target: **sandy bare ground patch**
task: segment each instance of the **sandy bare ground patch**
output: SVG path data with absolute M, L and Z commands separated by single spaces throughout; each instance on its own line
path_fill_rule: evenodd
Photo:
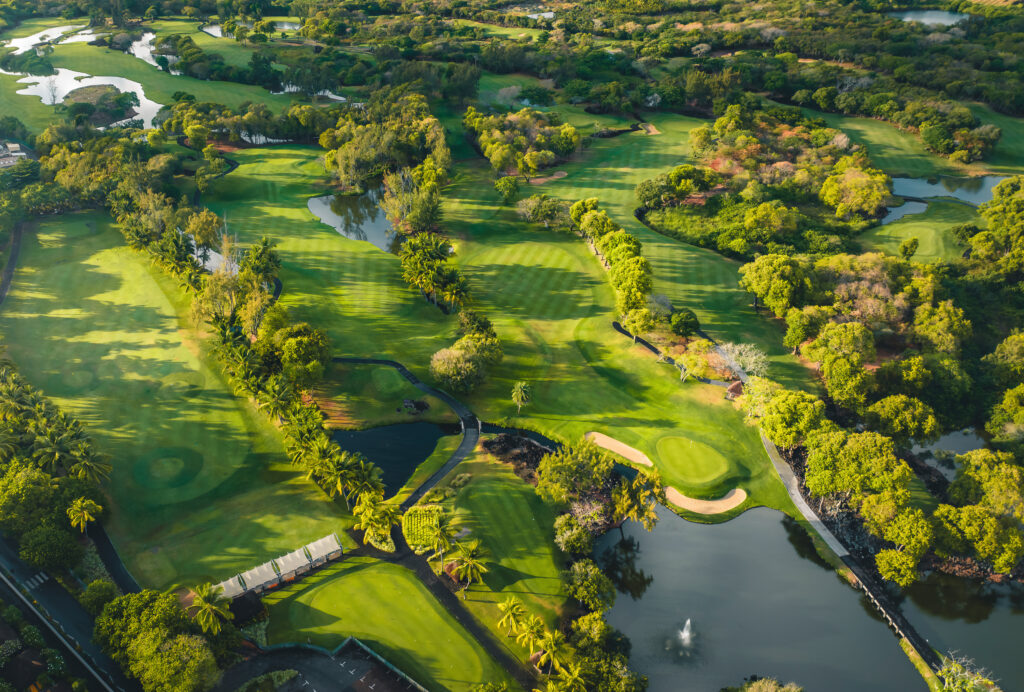
M 604 434 L 596 432 L 589 432 L 585 434 L 585 439 L 592 441 L 598 446 L 615 453 L 629 460 L 647 467 L 653 467 L 654 465 L 647 455 L 638 450 Z
M 666 486 L 666 499 L 677 507 L 697 513 L 711 515 L 725 512 L 737 507 L 747 499 L 747 492 L 741 488 L 735 488 L 726 493 L 723 497 L 715 500 L 705 500 L 688 497 L 672 486 Z M 615 453 L 633 462 L 644 466 L 653 467 L 653 463 L 646 454 L 638 450 L 604 434 L 596 432 L 587 432 L 584 437 L 593 442 L 598 446 Z
M 565 171 L 558 171 L 549 176 L 532 178 L 530 181 L 530 185 L 539 185 L 551 181 L 567 177 L 568 173 Z
M 689 511 L 706 515 L 722 513 L 738 507 L 747 499 L 747 492 L 741 488 L 734 488 L 717 500 L 705 500 L 688 497 L 669 485 L 666 489 L 666 497 L 672 504 Z
M 641 123 L 641 126 L 645 131 L 648 135 L 657 135 L 661 134 L 660 130 L 650 123 Z

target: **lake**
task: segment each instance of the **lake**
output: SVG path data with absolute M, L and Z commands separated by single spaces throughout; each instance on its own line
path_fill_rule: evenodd
M 899 642 L 861 596 L 817 557 L 805 532 L 796 522 L 773 510 L 757 508 L 721 525 L 692 524 L 661 507 L 659 525 L 649 534 L 633 521 L 624 526 L 625 536 L 636 543 L 623 546 L 617 529 L 608 533 L 598 542 L 597 557 L 620 585 L 620 593 L 607 621 L 625 633 L 633 643 L 631 666 L 650 677 L 650 690 L 717 690 L 753 674 L 797 682 L 808 690 L 841 692 L 926 690 L 924 682 L 900 648 Z

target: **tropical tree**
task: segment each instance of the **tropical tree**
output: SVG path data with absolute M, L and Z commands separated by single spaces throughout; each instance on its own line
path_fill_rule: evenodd
M 295 394 L 294 387 L 287 379 L 279 375 L 275 375 L 268 380 L 266 387 L 259 397 L 258 409 L 265 410 L 267 414 L 273 417 L 280 423 L 294 398 Z
M 526 615 L 526 610 L 520 599 L 514 596 L 510 596 L 503 602 L 499 604 L 499 610 L 502 615 L 498 623 L 500 627 L 507 627 L 507 636 L 511 636 L 513 630 L 518 630 L 521 626 Z
M 473 582 L 482 580 L 482 574 L 488 571 L 483 562 L 487 552 L 482 548 L 478 539 L 456 545 L 456 574 L 460 581 L 466 581 L 462 592 L 465 599 L 465 592 Z
M 536 649 L 538 644 L 546 634 L 546 630 L 543 619 L 535 615 L 527 618 L 522 624 L 516 639 L 517 643 L 527 648 L 532 656 Z
M 451 520 L 447 515 L 441 515 L 436 523 L 430 526 L 428 530 L 428 534 L 429 546 L 432 551 L 432 557 L 436 555 L 440 557 L 441 568 L 443 571 L 444 565 L 444 554 L 454 546 L 454 539 L 455 530 Z
M 31 447 L 32 458 L 39 463 L 40 467 L 52 475 L 56 474 L 61 467 L 69 466 L 74 458 L 73 452 L 76 441 L 71 433 L 59 430 L 56 426 L 49 426 L 44 429 L 36 438 Z
M 524 381 L 516 381 L 512 389 L 511 394 L 512 401 L 517 407 L 517 414 L 521 412 L 522 406 L 530 402 L 532 394 L 530 384 Z
M 69 469 L 69 475 L 98 484 L 110 477 L 109 476 L 113 466 L 108 462 L 109 456 L 98 452 L 90 444 L 81 444 L 75 454 L 76 460 Z
M 233 616 L 229 609 L 227 600 L 222 595 L 222 590 L 219 586 L 215 586 L 208 583 L 204 583 L 195 587 L 193 591 L 194 595 L 192 603 L 188 608 L 188 612 L 193 615 L 203 632 L 214 635 L 218 635 L 222 627 L 222 620 L 232 620 Z
M 578 664 L 570 661 L 563 664 L 559 669 L 559 673 L 557 677 L 559 688 L 562 692 L 586 692 L 586 684 L 583 678 L 582 667 Z
M 538 662 L 538 667 L 548 666 L 548 673 L 556 669 L 561 669 L 566 642 L 564 635 L 558 630 L 547 631 L 539 643 L 539 647 L 542 652 Z
M 352 513 L 358 518 L 353 528 L 364 531 L 364 544 L 374 542 L 378 539 L 383 539 L 389 535 L 392 527 L 401 521 L 401 509 L 396 505 L 384 502 L 382 492 L 361 493 Z
M 72 527 L 77 528 L 84 533 L 89 522 L 95 521 L 97 517 L 102 511 L 102 507 L 93 500 L 81 497 L 74 500 L 66 512 Z

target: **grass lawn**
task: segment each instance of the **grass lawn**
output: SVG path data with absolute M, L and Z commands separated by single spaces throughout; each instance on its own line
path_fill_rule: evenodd
M 431 455 L 418 466 L 401 489 L 388 499 L 397 504 L 401 504 L 421 485 L 445 464 L 458 447 L 462 440 L 462 435 L 446 435 L 439 438 L 437 445 Z
M 217 38 L 199 29 L 200 23 L 195 20 L 178 21 L 174 20 L 157 20 L 144 23 L 143 29 L 151 30 L 157 34 L 157 39 L 173 34 L 181 34 L 190 36 L 196 44 L 204 51 L 210 53 L 218 53 L 223 57 L 226 64 L 238 67 L 247 67 L 251 57 L 257 50 L 251 45 L 242 43 L 230 38 Z
M 351 519 L 290 467 L 283 455 L 279 433 L 248 403 L 235 397 L 207 356 L 204 343 L 182 316 L 187 313 L 186 298 L 174 282 L 150 265 L 145 257 L 127 249 L 104 215 L 76 214 L 48 219 L 26 233 L 12 290 L 0 313 L 0 326 L 11 356 L 28 379 L 81 420 L 115 464 L 108 488 L 112 505 L 108 529 L 133 575 L 145 586 L 159 588 L 221 579 L 351 524 Z
M 219 180 L 203 202 L 227 220 L 229 229 L 246 246 L 265 236 L 277 242 L 282 264 L 280 277 L 284 287 L 281 301 L 299 319 L 325 329 L 331 338 L 333 354 L 393 358 L 424 375 L 431 354 L 454 341 L 455 320 L 427 302 L 400 279 L 399 259 L 364 241 L 349 240 L 317 220 L 307 209 L 307 198 L 323 194 L 324 170 L 318 159 L 323 150 L 311 147 L 283 146 L 259 149 L 245 149 L 231 154 L 242 166 Z
M 544 31 L 540 29 L 515 27 L 507 27 L 463 19 L 452 20 L 453 25 L 457 27 L 462 26 L 471 26 L 484 29 L 489 34 L 495 36 L 499 36 L 506 39 L 516 39 L 527 37 L 534 39 Z
M 1024 173 L 1024 119 L 998 113 L 986 106 L 978 104 L 972 106 L 972 110 L 982 122 L 997 125 L 1002 131 L 1002 135 L 993 153 L 988 160 L 975 165 L 980 165 L 996 173 L 1007 175 L 1019 175 Z
M 479 683 L 506 679 L 504 671 L 479 647 L 471 636 L 442 608 L 414 574 L 403 567 L 366 558 L 353 557 L 343 560 L 293 584 L 271 592 L 263 598 L 271 613 L 267 639 L 273 644 L 292 642 L 310 643 L 333 649 L 350 636 L 358 638 L 414 679 L 431 690 L 467 690 Z
M 879 251 L 898 256 L 900 243 L 915 236 L 920 242 L 919 248 L 914 256 L 915 261 L 932 262 L 955 259 L 962 256 L 964 248 L 956 243 L 950 231 L 954 226 L 965 223 L 974 223 L 984 227 L 984 221 L 973 206 L 949 200 L 930 200 L 926 212 L 905 216 L 889 224 L 873 227 L 858 237 L 865 251 Z
M 328 367 L 324 381 L 318 386 L 318 397 L 324 400 L 323 406 L 328 406 L 328 426 L 350 429 L 360 429 L 396 423 L 423 421 L 458 424 L 458 416 L 441 400 L 425 394 L 413 386 L 393 368 L 384 366 L 333 363 Z M 402 407 L 405 400 L 423 401 L 430 407 L 424 412 L 413 416 Z

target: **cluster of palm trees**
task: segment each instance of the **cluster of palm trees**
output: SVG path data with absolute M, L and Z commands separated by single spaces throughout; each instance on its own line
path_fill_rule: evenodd
M 411 236 L 406 239 L 399 250 L 403 279 L 411 286 L 418 289 L 435 305 L 442 302 L 452 309 L 465 305 L 469 297 L 468 282 L 457 268 L 447 263 L 452 251 L 452 246 L 443 236 L 428 232 Z
M 450 555 L 452 567 L 450 574 L 458 583 L 465 599 L 467 590 L 474 582 L 480 582 L 488 569 L 484 563 L 489 555 L 478 539 L 463 541 L 456 540 L 459 527 L 449 514 L 440 514 L 436 523 L 428 527 L 427 546 L 431 551 L 430 559 L 439 558 L 440 572 L 446 572 L 445 554 Z
M 353 528 L 364 531 L 364 544 L 368 543 L 388 552 L 394 551 L 395 547 L 391 534 L 392 527 L 401 522 L 401 512 L 398 505 L 384 501 L 382 490 L 374 490 L 361 493 L 352 514 L 358 518 Z
M 112 468 L 106 456 L 98 452 L 80 422 L 66 414 L 30 385 L 8 365 L 0 364 L 0 461 L 8 462 L 16 458 L 28 461 L 53 476 L 68 475 L 98 484 L 109 477 Z
M 530 658 L 533 662 L 535 653 L 539 652 L 535 662 L 537 671 L 548 676 L 544 688 L 533 692 L 585 692 L 586 686 L 580 665 L 570 660 L 570 649 L 562 632 L 558 630 L 548 630 L 543 619 L 537 615 L 530 615 L 521 600 L 512 596 L 498 605 L 501 616 L 497 623 L 499 627 L 506 629 L 506 636 L 516 638 L 517 643 L 529 651 Z

